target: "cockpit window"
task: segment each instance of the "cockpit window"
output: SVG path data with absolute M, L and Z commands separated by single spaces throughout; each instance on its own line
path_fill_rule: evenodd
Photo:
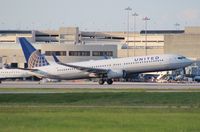
M 185 59 L 187 58 L 183 56 L 179 56 L 181 57 L 178 57 L 178 59 Z

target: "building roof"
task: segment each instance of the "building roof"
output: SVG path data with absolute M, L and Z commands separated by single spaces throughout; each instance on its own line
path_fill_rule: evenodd
M 32 34 L 32 31 L 30 30 L 0 30 L 0 34 Z
M 146 30 L 142 30 L 141 29 L 140 34 L 145 34 L 145 32 L 148 34 L 180 34 L 186 32 L 183 30 L 150 30 L 144 31 Z

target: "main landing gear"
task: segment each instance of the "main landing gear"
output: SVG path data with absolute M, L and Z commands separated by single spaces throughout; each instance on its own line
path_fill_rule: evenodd
M 99 79 L 99 84 L 102 85 L 106 82 L 104 81 L 106 81 L 108 85 L 112 85 L 113 84 L 113 80 L 111 79 Z

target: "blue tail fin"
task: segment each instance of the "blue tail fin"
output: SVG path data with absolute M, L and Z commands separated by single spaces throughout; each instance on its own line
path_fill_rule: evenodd
M 21 45 L 24 55 L 26 59 L 26 61 L 28 64 L 28 68 L 31 68 L 44 66 L 49 65 L 48 61 L 46 60 L 44 55 L 43 55 L 37 50 L 24 38 L 19 38 L 19 41 Z
M 36 49 L 24 38 L 19 38 L 19 41 L 21 45 L 24 55 L 26 59 L 26 62 L 28 62 L 29 58 L 34 51 L 36 51 Z

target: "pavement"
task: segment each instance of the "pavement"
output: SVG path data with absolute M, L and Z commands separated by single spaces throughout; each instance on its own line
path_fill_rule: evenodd
M 7 82 L 3 82 L 0 84 L 0 88 L 73 88 L 79 88 L 98 89 L 120 89 L 144 89 L 148 90 L 157 89 L 169 89 L 174 90 L 172 89 L 180 90 L 178 89 L 182 90 L 199 89 L 200 91 L 200 83 L 156 83 L 132 82 L 114 82 L 113 85 L 109 85 L 105 84 L 103 85 L 99 85 L 98 82 L 83 82 L 85 81 L 77 82 L 70 81 L 60 82 L 51 82 L 45 83 L 26 81 L 5 81 Z

